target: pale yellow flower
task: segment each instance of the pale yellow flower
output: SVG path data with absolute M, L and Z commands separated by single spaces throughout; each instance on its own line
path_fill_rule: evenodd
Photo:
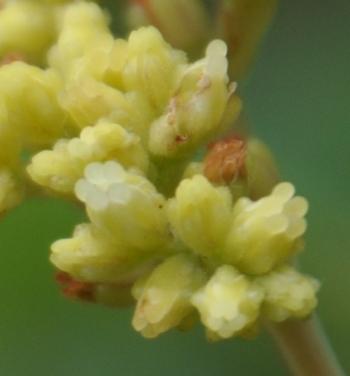
M 205 286 L 192 297 L 192 302 L 199 311 L 202 323 L 212 332 L 222 338 L 229 338 L 252 326 L 259 317 L 260 308 L 264 295 L 264 290 L 235 269 L 233 266 L 225 265 L 218 268 L 213 276 Z
M 311 277 L 303 275 L 293 268 L 288 266 L 284 266 L 275 270 L 268 275 L 257 278 L 256 281 L 265 291 L 265 297 L 263 307 L 263 314 L 269 319 L 273 321 L 280 322 L 290 318 L 304 318 L 310 315 L 314 310 L 317 305 L 317 299 L 316 294 L 320 286 L 318 281 Z
M 50 66 L 56 69 L 63 75 L 69 77 L 71 70 L 76 62 L 94 48 L 100 43 L 104 43 L 104 41 L 113 39 L 108 29 L 108 17 L 96 4 L 84 2 L 76 2 L 64 7 L 57 20 L 57 26 L 59 34 L 57 44 L 49 51 L 48 60 Z
M 165 42 L 158 30 L 152 27 L 140 29 L 131 33 L 128 40 L 127 57 L 122 70 L 122 80 L 123 86 L 126 91 L 135 91 L 142 94 L 148 101 L 155 114 L 159 116 L 163 111 L 169 100 L 179 79 L 180 74 L 186 61 L 185 54 L 175 50 Z
M 162 116 L 153 122 L 150 131 L 149 148 L 152 153 L 160 157 L 172 157 L 191 151 L 217 133 L 222 130 L 222 122 L 228 104 L 232 97 L 236 104 L 232 120 L 234 121 L 240 110 L 239 101 L 229 84 L 227 73 L 228 63 L 226 57 L 227 47 L 223 41 L 217 40 L 210 43 L 206 51 L 206 57 L 195 64 L 189 65 L 182 74 L 177 87 L 169 100 L 168 105 Z
M 192 294 L 205 283 L 206 275 L 191 257 L 179 254 L 168 259 L 163 263 L 156 267 L 149 277 L 142 280 L 136 284 L 133 290 L 134 296 L 138 300 L 133 320 L 133 325 L 136 330 L 141 332 L 146 337 L 155 337 L 168 330 L 179 325 L 193 310 L 190 301 Z
M 165 199 L 147 179 L 137 170 L 126 171 L 118 162 L 106 162 L 105 164 L 95 163 L 88 165 L 85 171 L 85 178 L 78 181 L 75 190 L 78 198 L 85 203 L 88 215 L 93 223 L 128 248 L 135 248 L 141 251 L 156 252 L 167 244 L 171 239 L 168 229 L 165 208 Z
M 58 269 L 68 273 L 79 280 L 91 283 L 116 283 L 129 282 L 133 283 L 138 276 L 148 270 L 153 264 L 152 257 L 146 257 L 138 252 L 127 247 L 117 239 L 108 236 L 96 226 L 89 224 L 83 224 L 76 227 L 72 238 L 64 239 L 55 242 L 52 246 L 51 261 Z
M 69 132 L 72 126 L 69 119 L 60 106 L 57 99 L 58 94 L 61 88 L 61 80 L 54 70 L 45 70 L 20 62 L 16 62 L 0 67 L 0 103 L 2 102 L 4 107 L 5 115 L 0 115 L 4 119 L 4 123 L 18 133 L 23 143 L 31 148 L 41 147 L 49 145 L 64 134 Z
M 215 187 L 204 177 L 200 175 L 196 175 L 190 179 L 182 180 L 176 191 L 175 198 L 171 199 L 168 204 L 168 213 L 169 221 L 175 234 L 195 253 L 209 257 L 219 257 L 221 251 L 229 228 L 232 208 L 232 199 L 229 189 L 225 187 Z
M 285 262 L 301 248 L 302 244 L 302 236 L 306 229 L 306 222 L 304 218 L 308 208 L 307 201 L 301 197 L 294 197 L 294 188 L 292 184 L 288 183 L 281 183 L 275 187 L 271 194 L 255 202 L 247 198 L 243 198 L 239 199 L 234 208 L 232 217 L 231 228 L 229 232 L 223 254 L 223 259 L 227 262 L 237 266 L 241 270 L 250 274 L 262 274 L 267 273 L 277 266 Z

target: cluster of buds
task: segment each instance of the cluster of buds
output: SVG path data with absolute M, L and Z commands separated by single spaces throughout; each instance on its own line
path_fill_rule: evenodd
M 24 1 L 7 2 L 0 13 L 0 56 L 3 62 L 0 71 L 0 214 L 4 213 L 32 192 L 55 195 L 79 202 L 86 212 L 88 221 L 77 226 L 71 238 L 58 240 L 51 247 L 51 260 L 57 271 L 57 278 L 66 296 L 116 307 L 136 304 L 132 326 L 146 337 L 154 337 L 173 328 L 188 328 L 199 319 L 205 326 L 209 339 L 220 339 L 249 334 L 264 320 L 280 321 L 310 316 L 317 304 L 318 281 L 298 272 L 293 266 L 293 257 L 303 249 L 303 235 L 306 229 L 305 215 L 308 207 L 305 198 L 295 197 L 293 184 L 280 183 L 272 155 L 262 142 L 247 135 L 230 133 L 240 113 L 241 102 L 236 92 L 237 84 L 230 81 L 227 44 L 217 39 L 209 43 L 202 58 L 191 63 L 185 53 L 170 46 L 156 28 L 149 26 L 133 31 L 127 39 L 116 39 L 109 30 L 107 14 L 94 2 Z M 200 3 L 180 1 L 185 8 L 191 3 L 192 12 L 202 19 L 207 18 L 197 9 Z M 159 12 L 172 12 L 171 1 L 156 2 Z M 28 18 L 33 11 L 38 22 L 21 22 L 21 29 L 15 27 L 24 14 Z M 24 61 L 10 60 L 9 52 L 25 56 Z

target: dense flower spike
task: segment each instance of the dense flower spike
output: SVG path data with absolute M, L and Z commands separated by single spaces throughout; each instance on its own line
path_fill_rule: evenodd
M 291 265 L 291 259 L 302 247 L 306 223 L 307 201 L 294 195 L 294 187 L 289 183 L 278 183 L 278 173 L 271 153 L 262 142 L 232 128 L 241 111 L 241 102 L 236 93 L 238 84 L 229 80 L 229 51 L 224 41 L 216 39 L 209 43 L 202 59 L 191 63 L 185 53 L 170 46 L 155 27 L 144 27 L 132 32 L 127 39 L 116 39 L 108 29 L 109 17 L 96 3 L 81 1 L 25 1 L 7 1 L 0 13 L 0 216 L 16 205 L 28 194 L 50 192 L 73 200 L 85 209 L 89 222 L 78 225 L 70 238 L 58 240 L 51 247 L 51 261 L 57 269 L 57 280 L 66 297 L 118 307 L 137 303 L 132 326 L 143 335 L 152 338 L 173 328 L 188 328 L 199 318 L 211 339 L 223 339 L 252 332 L 262 320 L 282 321 L 292 318 L 305 318 L 316 308 L 318 281 L 297 272 Z M 176 43 L 194 49 L 205 40 L 207 18 L 200 2 L 149 1 L 147 16 L 155 15 L 163 27 L 165 18 L 181 3 L 186 14 L 201 22 L 191 35 L 184 29 L 179 32 Z M 242 33 L 233 70 L 235 76 L 242 61 L 246 61 L 266 19 L 265 15 L 256 29 Z M 244 18 L 236 25 L 238 33 L 244 25 L 252 25 L 259 15 L 241 6 L 238 0 L 224 4 L 235 4 L 235 14 Z M 173 34 L 174 23 L 172 19 L 165 29 L 166 38 Z M 137 2 L 140 11 L 146 2 Z M 195 27 L 186 21 L 186 27 Z

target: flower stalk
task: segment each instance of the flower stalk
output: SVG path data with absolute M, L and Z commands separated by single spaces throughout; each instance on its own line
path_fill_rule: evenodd
M 321 325 L 319 319 L 315 316 L 305 320 L 290 320 L 280 323 L 267 325 L 269 331 L 276 343 L 293 376 L 308 376 L 312 375 L 323 376 L 346 376 L 340 365 L 330 345 Z

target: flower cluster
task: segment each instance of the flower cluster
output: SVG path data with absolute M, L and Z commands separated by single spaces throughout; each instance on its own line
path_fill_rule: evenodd
M 77 226 L 71 238 L 58 240 L 52 246 L 51 260 L 58 271 L 57 278 L 67 296 L 113 306 L 122 306 L 136 303 L 132 326 L 146 337 L 154 337 L 174 327 L 189 328 L 199 318 L 212 340 L 250 333 L 264 319 L 278 322 L 293 318 L 306 318 L 316 307 L 317 281 L 298 272 L 293 266 L 293 258 L 303 247 L 303 235 L 306 229 L 305 215 L 309 206 L 304 198 L 296 197 L 292 183 L 278 183 L 278 174 L 271 153 L 261 141 L 239 133 L 232 134 L 231 129 L 239 117 L 241 106 L 236 82 L 230 82 L 226 43 L 221 40 L 210 41 L 202 58 L 191 63 L 185 53 L 171 47 L 156 28 L 149 26 L 133 31 L 127 39 L 116 39 L 108 29 L 108 15 L 92 2 L 26 1 L 6 2 L 0 13 L 0 176 L 0 213 L 4 213 L 33 191 L 53 194 L 79 202 L 87 212 L 87 222 Z

